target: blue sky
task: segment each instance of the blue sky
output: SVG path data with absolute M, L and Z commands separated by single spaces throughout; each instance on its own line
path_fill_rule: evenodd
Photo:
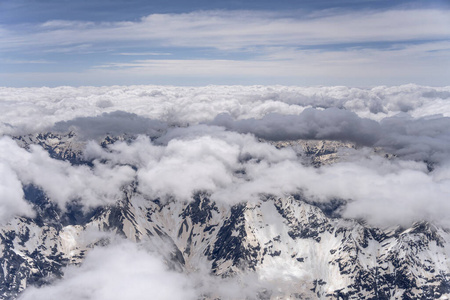
M 0 3 L 0 86 L 119 85 L 144 84 L 189 85 L 228 84 L 337 85 L 360 86 L 389 85 L 412 83 L 427 85 L 449 85 L 450 79 L 450 1 L 308 1 L 213 1 L 199 0 L 193 1 L 93 0 L 89 1 L 33 0 L 5 0 Z

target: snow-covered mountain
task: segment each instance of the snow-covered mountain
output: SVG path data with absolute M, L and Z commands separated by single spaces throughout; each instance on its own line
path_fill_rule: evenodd
M 254 274 L 262 284 L 247 298 L 262 299 L 447 299 L 450 289 L 450 230 L 425 222 L 417 222 L 410 228 L 395 226 L 376 228 L 361 220 L 345 219 L 339 214 L 346 201 L 337 199 L 327 203 L 315 202 L 300 194 L 277 197 L 263 193 L 259 200 L 238 201 L 233 205 L 213 202 L 207 192 L 199 191 L 188 201 L 149 199 L 139 192 L 135 182 L 124 188 L 122 199 L 114 204 L 87 210 L 75 202 L 62 209 L 52 202 L 41 189 L 31 184 L 24 187 L 25 198 L 32 204 L 37 214 L 33 217 L 18 217 L 0 228 L 1 245 L 0 292 L 2 299 L 15 299 L 30 286 L 45 286 L 64 276 L 65 266 L 82 264 L 90 249 L 107 246 L 112 235 L 117 235 L 136 243 L 149 243 L 164 259 L 169 268 L 185 274 L 195 274 L 201 268 L 206 268 L 208 276 L 222 280 L 238 278 L 244 274 Z M 83 155 L 85 143 L 76 139 L 75 134 L 47 133 L 15 137 L 15 141 L 26 149 L 32 144 L 39 144 L 55 158 L 69 161 L 74 164 L 90 164 Z M 317 167 L 339 160 L 338 149 L 343 148 L 355 148 L 353 144 L 325 141 L 302 141 L 270 142 L 278 148 L 297 147 L 297 154 L 306 156 L 304 161 Z M 228 299 L 219 291 L 203 287 L 197 295 L 199 299 Z M 102 147 L 128 137 L 107 137 L 102 143 Z M 261 139 L 260 143 L 270 143 Z

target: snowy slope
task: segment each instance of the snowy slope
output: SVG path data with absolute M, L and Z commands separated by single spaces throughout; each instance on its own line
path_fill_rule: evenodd
M 26 194 L 38 213 L 34 218 L 17 218 L 0 229 L 1 245 L 0 291 L 2 299 L 15 299 L 19 293 L 31 285 L 43 285 L 63 275 L 65 265 L 81 264 L 91 248 L 107 245 L 109 235 L 94 234 L 98 231 L 116 234 L 134 242 L 149 241 L 163 255 L 171 268 L 187 274 L 194 273 L 201 267 L 207 266 L 209 273 L 218 278 L 227 278 L 252 273 L 267 287 L 254 297 L 265 299 L 444 299 L 450 291 L 450 231 L 425 222 L 417 222 L 410 228 L 393 227 L 375 228 L 357 220 L 342 219 L 339 214 L 339 202 L 334 208 L 309 201 L 301 195 L 278 197 L 263 194 L 259 200 L 245 201 L 232 205 L 211 202 L 207 193 L 197 192 L 190 202 L 173 200 L 166 202 L 155 199 L 147 199 L 137 191 L 135 186 L 131 185 L 124 189 L 122 200 L 116 204 L 87 211 L 75 206 L 63 211 L 49 201 L 44 193 L 35 187 L 27 187 Z M 35 143 L 40 144 L 56 157 L 84 164 L 81 154 L 83 145 L 78 143 L 69 135 L 50 134 L 31 137 L 16 137 L 23 147 Z M 293 141 L 275 145 L 281 147 L 299 145 L 314 164 L 330 163 L 337 159 L 336 153 L 340 147 L 352 148 L 354 145 L 312 141 Z M 201 297 L 210 298 L 221 297 L 220 292 L 208 291 Z

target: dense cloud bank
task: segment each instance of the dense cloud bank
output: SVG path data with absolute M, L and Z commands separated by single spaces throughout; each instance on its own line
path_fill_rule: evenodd
M 33 184 L 41 189 L 63 209 L 72 200 L 88 208 L 114 203 L 123 196 L 122 187 L 137 182 L 138 191 L 149 198 L 189 200 L 193 193 L 203 190 L 211 194 L 212 199 L 230 204 L 257 199 L 265 193 L 282 197 L 296 192 L 319 201 L 341 198 L 349 201 L 343 213 L 346 217 L 366 219 L 375 224 L 407 224 L 418 219 L 446 223 L 444 216 L 450 212 L 449 196 L 450 136 L 450 87 L 436 88 L 407 85 L 396 87 L 378 87 L 370 89 L 339 87 L 324 87 L 308 88 L 275 86 L 271 87 L 210 86 L 197 88 L 148 86 L 122 87 L 80 87 L 0 89 L 0 105 L 3 110 L 0 129 L 4 134 L 22 134 L 45 130 L 64 132 L 74 131 L 85 144 L 84 158 L 93 164 L 73 166 L 69 162 L 52 159 L 41 147 L 33 146 L 27 150 L 21 148 L 7 136 L 0 138 L 0 167 L 2 171 L 0 221 L 4 223 L 16 215 L 32 216 L 33 212 L 23 195 L 22 186 Z M 289 148 L 277 149 L 272 145 L 259 142 L 260 138 L 276 141 L 302 139 L 334 140 L 354 143 L 358 148 L 344 155 L 341 162 L 316 169 L 304 163 L 302 154 Z M 98 143 L 106 135 L 133 135 L 133 141 L 115 143 L 106 148 Z M 388 159 L 374 152 L 373 147 L 396 156 Z
M 282 197 L 292 193 L 301 193 L 310 198 L 320 201 L 328 201 L 335 198 L 350 199 L 354 200 L 347 205 L 343 215 L 353 218 L 364 218 L 377 225 L 396 224 L 400 223 L 406 225 L 415 220 L 427 220 L 445 223 L 445 212 L 450 212 L 450 204 L 447 200 L 450 193 L 450 181 L 448 164 L 438 165 L 433 172 L 429 172 L 425 163 L 400 159 L 388 159 L 375 153 L 370 149 L 348 150 L 343 161 L 317 169 L 303 164 L 295 151 L 289 148 L 279 149 L 265 143 L 261 143 L 252 135 L 229 132 L 220 127 L 210 127 L 202 125 L 181 129 L 176 129 L 152 143 L 146 138 L 140 138 L 133 143 L 129 144 L 123 142 L 112 145 L 106 150 L 93 142 L 89 144 L 86 150 L 87 157 L 104 159 L 115 164 L 128 164 L 138 167 L 136 175 L 139 182 L 146 183 L 139 187 L 140 191 L 151 198 L 173 196 L 177 199 L 187 200 L 195 191 L 204 190 L 209 192 L 213 200 L 234 204 L 241 201 L 251 201 L 265 194 L 270 194 Z M 167 142 L 162 145 L 154 145 L 159 142 Z
M 438 114 L 450 117 L 450 87 L 425 87 L 414 85 L 391 87 L 358 88 L 340 87 L 234 86 L 178 87 L 159 86 L 97 87 L 19 88 L 0 88 L 0 110 L 2 114 L 0 120 L 0 133 L 14 134 L 32 131 L 42 131 L 58 122 L 71 120 L 78 117 L 92 117 L 116 111 L 120 111 L 137 114 L 138 116 L 180 125 L 193 124 L 212 121 L 218 114 L 227 113 L 235 119 L 261 118 L 270 113 L 286 115 L 298 115 L 306 108 L 310 107 L 322 109 L 332 107 L 351 111 L 362 117 L 378 120 L 404 112 L 415 118 Z
M 433 162 L 439 162 L 450 157 L 450 118 L 438 115 L 418 118 L 413 118 L 405 113 L 383 119 L 379 122 L 366 118 L 362 118 L 354 113 L 347 110 L 332 108 L 320 110 L 308 108 L 298 115 L 283 115 L 274 113 L 266 115 L 260 119 L 250 118 L 252 119 L 235 120 L 228 114 L 222 114 L 216 117 L 210 124 L 222 126 L 230 130 L 245 133 L 252 133 L 261 138 L 276 141 L 302 139 L 348 141 L 362 146 L 381 147 L 389 152 L 408 159 L 421 160 Z
M 342 214 L 350 218 L 363 218 L 375 225 L 383 226 L 399 224 L 408 225 L 417 220 L 426 220 L 449 226 L 446 216 L 450 210 L 448 199 L 450 192 L 449 162 L 439 162 L 431 173 L 424 162 L 395 158 L 388 159 L 369 148 L 347 150 L 342 153 L 342 160 L 337 163 L 316 168 L 306 165 L 301 155 L 292 148 L 278 149 L 272 145 L 260 142 L 254 135 L 226 131 L 223 127 L 202 125 L 188 127 L 172 129 L 154 141 L 141 134 L 132 142 L 117 142 L 105 148 L 94 141 L 88 142 L 84 151 L 84 159 L 92 162 L 92 166 L 72 165 L 68 162 L 50 158 L 49 154 L 38 146 L 34 146 L 28 151 L 19 147 L 14 141 L 7 137 L 1 139 L 2 154 L 0 160 L 14 184 L 9 185 L 7 180 L 1 187 L 10 196 L 3 198 L 3 222 L 8 221 L 12 216 L 7 207 L 19 204 L 13 212 L 30 216 L 30 208 L 23 198 L 22 185 L 32 184 L 44 190 L 50 199 L 64 209 L 67 203 L 75 201 L 87 207 L 112 204 L 123 196 L 122 187 L 137 181 L 137 192 L 150 199 L 189 201 L 194 193 L 207 190 L 212 200 L 231 205 L 244 201 L 254 201 L 267 194 L 282 197 L 298 192 L 311 200 L 324 202 L 337 198 L 350 200 Z

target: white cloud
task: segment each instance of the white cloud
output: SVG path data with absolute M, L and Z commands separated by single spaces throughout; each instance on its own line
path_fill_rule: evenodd
M 447 11 L 428 9 L 412 9 L 410 10 L 368 11 L 324 13 L 317 13 L 310 15 L 293 14 L 289 15 L 277 13 L 238 11 L 202 11 L 178 14 L 153 14 L 134 22 L 109 22 L 99 23 L 76 21 L 50 21 L 36 27 L 29 33 L 14 32 L 14 34 L 5 31 L 5 35 L 15 35 L 14 39 L 10 38 L 8 43 L 3 44 L 4 49 L 34 45 L 49 47 L 57 45 L 107 42 L 116 41 L 151 41 L 163 46 L 198 47 L 212 47 L 222 49 L 236 49 L 264 45 L 309 45 L 385 41 L 431 40 L 444 39 L 450 37 L 449 22 Z
M 450 204 L 447 200 L 447 196 L 450 192 L 450 180 L 435 175 L 441 172 L 448 172 L 447 167 L 439 167 L 440 171 L 428 173 L 424 164 L 408 161 L 389 161 L 377 156 L 372 156 L 367 159 L 362 159 L 356 154 L 353 158 L 354 162 L 341 163 L 325 168 L 318 173 L 316 179 L 306 183 L 305 187 L 311 195 L 328 196 L 337 196 L 344 199 L 352 199 L 344 211 L 344 216 L 352 218 L 361 218 L 372 224 L 382 227 L 397 224 L 408 226 L 414 221 L 425 220 L 437 223 L 445 226 L 449 226 L 446 216 L 450 209 Z
M 149 299 L 156 299 L 160 300 L 169 299 L 197 299 L 194 288 L 191 283 L 185 275 L 170 270 L 158 254 L 146 251 L 144 247 L 125 241 L 121 241 L 107 247 L 97 247 L 90 251 L 80 267 L 72 266 L 65 269 L 65 274 L 63 279 L 55 281 L 52 285 L 39 288 L 33 287 L 28 288 L 18 299 L 24 300 L 31 299 L 36 300 L 43 299 L 50 300 L 65 299 L 69 300 L 88 299 L 96 300 Z
M 162 52 L 125 52 L 121 53 L 117 53 L 118 55 L 131 56 L 165 56 L 172 55 L 172 53 Z
M 144 169 L 138 170 L 138 177 L 141 191 L 147 194 L 158 197 L 163 197 L 167 195 L 172 195 L 181 200 L 189 200 L 195 191 L 204 190 L 215 190 L 219 188 L 225 189 L 233 183 L 233 177 L 231 173 L 237 166 L 237 161 L 239 153 L 238 147 L 230 145 L 223 141 L 211 139 L 210 137 L 202 137 L 186 142 L 178 140 L 174 140 L 169 143 L 160 157 L 156 157 L 155 160 L 148 161 Z
M 70 266 L 63 269 L 64 278 L 54 281 L 49 285 L 38 287 L 29 287 L 19 296 L 19 300 L 37 299 L 55 300 L 63 298 L 70 300 L 86 299 L 99 300 L 131 299 L 153 299 L 157 300 L 172 299 L 198 299 L 204 296 L 223 299 L 258 299 L 258 292 L 279 288 L 279 284 L 262 280 L 256 274 L 243 272 L 233 277 L 227 278 L 217 277 L 210 274 L 210 268 L 206 262 L 200 262 L 195 266 L 196 270 L 174 270 L 170 268 L 173 262 L 168 261 L 160 251 L 170 251 L 170 247 L 154 240 L 136 243 L 111 237 L 112 243 L 104 247 L 98 246 L 88 252 L 85 259 L 80 266 Z M 276 274 L 273 279 L 279 279 Z
M 378 122 L 365 118 L 361 118 L 354 113 L 347 110 L 332 108 L 327 108 L 323 110 L 308 108 L 298 115 L 267 114 L 259 120 L 254 118 L 241 120 L 235 120 L 227 114 L 218 115 L 210 124 L 223 126 L 230 130 L 245 133 L 252 133 L 259 137 L 275 141 L 305 139 L 319 139 L 345 141 L 352 142 L 358 145 L 382 147 L 386 151 L 404 158 L 426 161 L 435 163 L 447 160 L 450 154 L 450 118 L 437 115 L 414 119 L 405 113 L 385 118 Z
M 447 76 L 449 64 L 445 62 L 450 56 L 450 43 L 446 42 L 439 43 L 426 43 L 419 46 L 409 44 L 383 49 L 369 49 L 362 47 L 345 48 L 340 50 L 334 49 L 325 50 L 321 49 L 277 48 L 263 49 L 253 58 L 244 60 L 228 59 L 159 59 L 137 60 L 122 62 L 113 62 L 93 67 L 90 72 L 99 73 L 107 71 L 111 74 L 128 74 L 128 76 L 137 77 L 131 73 L 136 72 L 142 75 L 149 74 L 161 76 L 193 76 L 197 77 L 212 76 L 218 78 L 225 78 L 229 76 L 264 78 L 280 78 L 291 77 L 292 81 L 301 79 L 306 80 L 310 77 L 321 79 L 314 81 L 324 84 L 334 78 L 335 82 L 356 82 L 359 77 L 372 79 L 372 82 L 388 82 L 395 83 L 399 81 L 404 82 L 421 82 L 425 80 L 417 73 L 424 72 L 430 72 L 433 77 L 433 82 L 439 84 L 438 76 Z
M 18 215 L 21 216 L 26 216 L 31 217 L 35 215 L 30 205 L 24 199 L 24 194 L 22 189 L 22 185 L 14 171 L 10 168 L 8 164 L 1 159 L 0 160 L 0 224 L 4 224 L 6 223 Z
M 11 139 L 3 136 L 0 140 L 0 161 L 8 166 L 5 172 L 7 176 L 10 172 L 15 175 L 10 178 L 13 182 L 9 189 L 14 188 L 14 195 L 22 195 L 22 185 L 32 184 L 42 188 L 51 200 L 58 204 L 64 210 L 65 204 L 75 199 L 87 207 L 94 207 L 113 203 L 122 198 L 122 187 L 131 182 L 134 178 L 135 173 L 129 166 L 113 166 L 96 162 L 92 169 L 85 165 L 77 166 L 72 166 L 68 161 L 62 161 L 50 158 L 49 154 L 40 147 L 35 145 L 30 146 L 30 152 L 20 147 Z M 20 180 L 19 184 L 14 178 Z M 20 207 L 20 201 L 18 201 L 18 207 Z
M 371 88 L 353 88 L 341 86 L 331 87 L 240 86 L 173 87 L 148 85 L 144 86 L 83 87 L 33 88 L 0 88 L 0 133 L 29 132 L 44 130 L 60 121 L 68 121 L 78 117 L 92 117 L 116 111 L 120 111 L 137 114 L 138 116 L 178 124 L 194 124 L 211 121 L 220 113 L 227 113 L 236 119 L 261 118 L 270 113 L 298 115 L 307 107 L 325 108 L 330 107 L 344 108 L 356 113 L 360 116 L 378 120 L 403 112 L 419 117 L 435 114 L 450 116 L 450 87 L 425 87 L 414 85 L 387 87 L 383 86 Z
M 429 9 L 396 10 L 328 11 L 306 14 L 299 11 L 288 14 L 248 11 L 200 11 L 178 14 L 152 14 L 136 21 L 120 22 L 93 22 L 54 20 L 28 28 L 23 24 L 16 28 L 10 26 L 0 31 L 3 42 L 0 49 L 14 56 L 18 53 L 28 56 L 24 49 L 34 48 L 35 57 L 53 52 L 62 53 L 110 53 L 96 63 L 79 58 L 86 64 L 82 71 L 64 72 L 57 64 L 52 72 L 31 71 L 11 72 L 0 75 L 6 85 L 58 85 L 115 84 L 120 82 L 127 84 L 152 82 L 161 84 L 178 82 L 184 84 L 239 83 L 332 84 L 362 85 L 415 83 L 438 85 L 446 84 L 445 78 L 449 76 L 449 54 L 450 23 L 447 10 Z M 129 60 L 137 55 L 165 55 L 172 53 L 174 59 Z M 177 55 L 176 49 L 188 48 L 190 54 L 182 56 Z M 117 54 L 123 57 L 118 61 Z
M 51 64 L 55 63 L 55 62 L 39 59 L 41 60 L 0 60 L 0 63 L 11 64 Z
M 309 199 L 325 202 L 336 198 L 349 200 L 343 213 L 348 218 L 363 218 L 372 224 L 383 226 L 399 224 L 408 225 L 417 220 L 427 220 L 448 226 L 445 216 L 450 212 L 450 204 L 447 200 L 450 185 L 447 174 L 448 164 L 438 164 L 434 172 L 429 172 L 425 163 L 398 159 L 388 159 L 365 148 L 348 153 L 344 161 L 317 169 L 305 166 L 292 149 L 278 149 L 267 144 L 258 142 L 253 136 L 223 131 L 223 129 L 201 126 L 175 130 L 160 138 L 166 145 L 153 145 L 148 139 L 140 138 L 134 144 L 116 143 L 107 151 L 92 143 L 87 149 L 87 156 L 103 158 L 119 164 L 130 163 L 138 168 L 139 191 L 151 199 L 171 197 L 180 200 L 188 200 L 196 191 L 205 190 L 211 194 L 211 199 L 228 204 L 255 200 L 265 193 L 281 197 L 294 193 L 302 193 Z
M 5 112 L 0 119 L 4 133 L 33 131 L 50 128 L 58 121 L 60 129 L 76 128 L 81 135 L 96 137 L 109 130 L 114 133 L 151 134 L 154 140 L 141 136 L 131 143 L 115 143 L 106 150 L 94 142 L 87 143 L 85 157 L 94 161 L 94 167 L 72 166 L 67 162 L 53 160 L 40 147 L 32 147 L 28 152 L 6 137 L 1 140 L 3 150 L 1 158 L 7 174 L 13 172 L 22 185 L 32 183 L 45 190 L 52 200 L 64 206 L 67 201 L 79 198 L 82 204 L 92 206 L 112 203 L 121 196 L 121 187 L 135 179 L 139 181 L 138 190 L 150 198 L 172 196 L 185 200 L 198 190 L 208 190 L 214 200 L 232 204 L 257 198 L 264 192 L 280 196 L 301 191 L 310 197 L 325 201 L 334 197 L 351 199 L 344 214 L 350 217 L 364 217 L 373 223 L 411 222 L 422 219 L 437 221 L 449 210 L 446 199 L 448 193 L 449 115 L 450 89 L 406 85 L 397 87 L 378 87 L 367 89 L 340 87 L 315 87 L 251 86 L 166 87 L 158 86 L 56 88 L 0 89 L 0 104 Z M 398 155 L 394 160 L 379 158 L 363 149 L 350 154 L 353 160 L 318 169 L 305 167 L 294 151 L 286 149 L 280 150 L 260 142 L 252 134 L 277 140 L 303 138 L 349 140 L 359 144 L 382 147 L 386 151 Z M 429 172 L 423 160 L 433 163 L 434 172 Z M 168 130 L 167 124 L 176 124 L 184 126 Z M 389 208 L 389 213 L 378 211 L 375 207 Z M 228 113 L 228 119 L 220 121 L 223 116 L 215 117 L 222 113 Z M 215 119 L 213 124 L 225 126 L 233 132 L 209 123 Z M 20 199 L 21 191 L 15 191 L 15 199 Z
M 173 83 L 189 84 L 191 85 L 221 83 L 234 84 L 275 84 L 273 83 L 312 85 L 322 84 L 329 85 L 344 84 L 356 86 L 368 86 L 376 84 L 402 84 L 412 82 L 430 85 L 445 85 L 450 71 L 450 49 L 448 42 L 433 43 L 419 45 L 407 44 L 378 49 L 370 49 L 363 47 L 356 47 L 340 49 L 303 49 L 296 47 L 271 47 L 270 49 L 250 50 L 252 57 L 246 59 L 226 58 L 228 59 L 206 58 L 181 59 L 173 56 L 173 59 L 147 59 L 120 61 L 111 60 L 102 64 L 92 65 L 87 69 L 72 73 L 36 73 L 4 74 L 5 82 L 21 81 L 33 85 L 49 84 L 54 85 L 74 84 L 85 85 L 93 82 L 97 84 L 134 83 L 145 83 L 152 82 L 160 84 Z

